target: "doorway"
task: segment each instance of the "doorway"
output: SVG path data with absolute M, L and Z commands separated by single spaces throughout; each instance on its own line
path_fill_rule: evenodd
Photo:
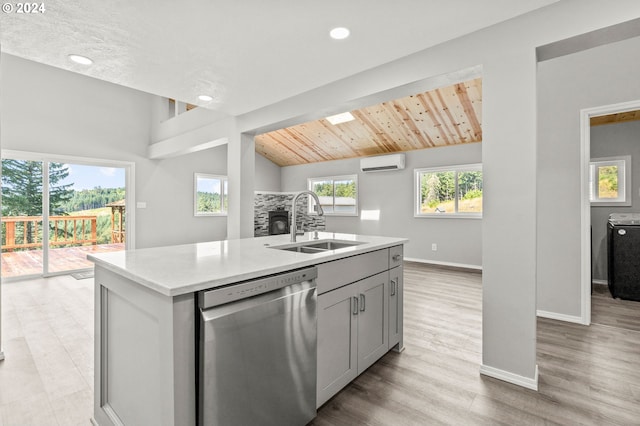
M 1 260 L 3 281 L 88 271 L 93 268 L 93 263 L 86 258 L 88 254 L 123 250 L 132 246 L 133 215 L 125 210 L 132 195 L 133 164 L 93 159 L 40 155 L 29 153 L 2 151 L 2 251 Z
M 591 211 L 590 192 L 591 188 L 590 181 L 591 143 L 591 118 L 623 113 L 640 109 L 640 100 L 634 101 L 591 108 L 581 110 L 580 114 L 581 136 L 581 218 L 580 222 L 581 226 L 581 323 L 588 326 L 591 322 L 591 304 L 592 270 Z

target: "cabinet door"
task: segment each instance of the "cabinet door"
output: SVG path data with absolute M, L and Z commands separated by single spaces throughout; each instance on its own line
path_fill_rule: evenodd
M 358 282 L 359 313 L 358 316 L 358 375 L 376 361 L 388 351 L 388 287 L 389 271 L 383 272 Z
M 403 266 L 393 268 L 389 272 L 389 349 L 397 345 L 396 351 L 401 351 L 403 348 L 403 340 L 402 336 L 403 324 Z
M 356 377 L 358 373 L 357 368 L 357 320 L 358 316 L 357 291 L 357 284 L 352 284 L 318 296 L 317 319 L 318 352 L 317 387 L 317 407 L 319 407 Z

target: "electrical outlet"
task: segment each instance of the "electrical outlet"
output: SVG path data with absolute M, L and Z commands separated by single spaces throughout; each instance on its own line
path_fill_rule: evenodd
M 436 243 L 432 243 L 432 251 L 437 251 L 437 245 Z

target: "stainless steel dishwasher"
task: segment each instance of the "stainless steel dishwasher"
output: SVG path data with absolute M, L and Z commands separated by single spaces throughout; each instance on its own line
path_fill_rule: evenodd
M 198 352 L 198 424 L 203 425 L 281 425 L 303 426 L 315 417 L 317 360 L 316 268 L 312 267 L 199 292 L 198 301 L 200 314 Z

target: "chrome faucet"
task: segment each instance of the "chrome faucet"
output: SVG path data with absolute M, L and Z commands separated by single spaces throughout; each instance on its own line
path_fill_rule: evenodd
M 319 198 L 314 192 L 307 190 L 296 193 L 293 198 L 291 211 L 292 211 L 291 236 L 291 242 L 296 242 L 296 235 L 297 231 L 296 216 L 297 216 L 296 209 L 296 205 L 298 200 L 301 196 L 306 194 L 312 196 L 315 200 L 317 207 L 317 213 L 319 216 L 323 215 L 323 210 L 320 204 Z

